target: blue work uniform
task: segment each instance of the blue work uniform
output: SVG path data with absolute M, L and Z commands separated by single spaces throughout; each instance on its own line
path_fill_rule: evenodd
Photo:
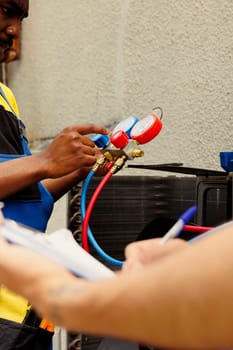
M 19 350 L 44 350 L 49 349 L 52 337 L 52 332 L 48 332 L 39 327 L 41 320 L 33 311 L 27 301 L 23 298 L 10 291 L 2 285 L 0 287 L 0 350 L 12 350 L 16 348 Z M 40 231 L 44 232 L 53 209 L 54 201 L 52 196 L 43 185 L 39 182 L 26 187 L 18 192 L 4 199 L 3 213 L 5 217 L 11 219 Z M 19 117 L 19 112 L 15 98 L 11 90 L 0 82 L 0 162 L 4 162 L 13 159 L 24 157 L 31 155 L 25 135 L 25 127 L 22 121 Z

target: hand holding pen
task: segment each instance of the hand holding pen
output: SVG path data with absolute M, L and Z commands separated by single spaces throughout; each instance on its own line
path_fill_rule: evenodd
M 187 210 L 180 216 L 176 222 L 168 232 L 160 239 L 156 238 L 148 239 L 131 243 L 126 247 L 125 252 L 126 260 L 123 266 L 123 270 L 126 272 L 139 269 L 147 265 L 157 261 L 167 255 L 171 254 L 173 250 L 182 249 L 186 246 L 187 242 L 183 240 L 175 240 L 168 245 L 170 246 L 163 249 L 159 248 L 159 246 L 163 245 L 169 240 L 178 236 L 181 232 L 186 224 L 190 221 L 197 211 L 197 207 L 193 206 Z
M 193 206 L 188 209 L 180 216 L 176 222 L 171 228 L 162 238 L 160 241 L 161 246 L 162 245 L 166 243 L 169 239 L 178 237 L 181 232 L 186 224 L 192 219 L 195 214 L 197 210 L 197 206 Z

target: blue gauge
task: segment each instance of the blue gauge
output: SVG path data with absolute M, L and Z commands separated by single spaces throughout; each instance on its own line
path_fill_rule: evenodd
M 130 139 L 130 134 L 132 129 L 139 120 L 137 116 L 133 115 L 132 115 L 127 118 L 123 120 L 117 124 L 112 132 L 113 135 L 115 132 L 120 130 L 125 132 Z

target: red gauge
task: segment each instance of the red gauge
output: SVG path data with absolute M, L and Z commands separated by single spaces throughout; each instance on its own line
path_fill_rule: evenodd
M 153 113 L 147 116 L 146 116 L 139 121 L 137 123 L 133 128 L 131 131 L 131 138 L 140 144 L 144 144 L 150 141 L 157 136 L 162 128 L 162 124 L 161 120 L 157 115 Z

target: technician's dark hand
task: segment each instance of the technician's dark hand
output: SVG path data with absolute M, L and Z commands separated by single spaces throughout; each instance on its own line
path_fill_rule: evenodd
M 78 177 L 81 172 L 87 173 L 95 163 L 97 159 L 101 154 L 96 148 L 95 144 L 87 137 L 85 135 L 94 133 L 109 134 L 109 131 L 105 128 L 92 124 L 88 124 L 84 125 L 77 125 L 65 128 L 44 151 L 42 151 L 38 157 L 43 158 L 43 167 L 46 172 L 46 178 L 56 178 L 76 172 Z

